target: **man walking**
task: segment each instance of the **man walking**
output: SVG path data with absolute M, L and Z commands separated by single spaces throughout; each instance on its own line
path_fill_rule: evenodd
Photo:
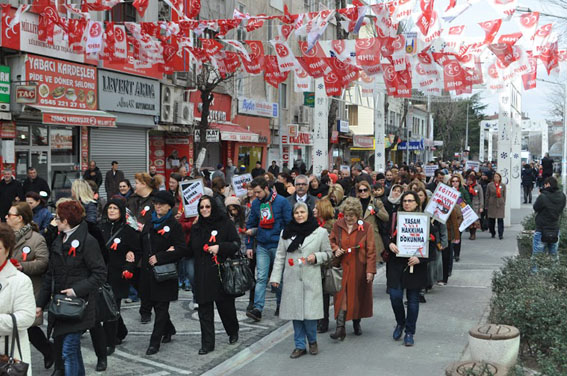
M 255 166 L 256 166 L 251 172 L 252 178 L 255 178 L 259 176 L 264 176 L 265 172 L 266 171 L 262 168 L 262 164 L 261 161 L 257 161 Z
M 529 165 L 531 164 L 526 163 L 522 171 L 521 177 L 523 192 L 523 196 L 524 198 L 523 203 L 526 204 L 528 203 L 528 198 L 530 205 L 532 202 L 532 191 L 536 177 L 534 173 L 534 169 Z
M 307 176 L 303 175 L 298 175 L 295 179 L 294 184 L 296 193 L 286 198 L 290 204 L 291 208 L 293 208 L 297 202 L 301 202 L 305 203 L 308 207 L 310 212 L 312 213 L 316 203 L 318 199 L 308 193 L 308 188 L 309 184 Z
M 275 177 L 277 178 L 278 175 L 280 170 L 279 166 L 277 166 L 277 162 L 274 160 L 273 160 L 271 165 L 268 169 L 268 172 L 272 173 L 274 176 Z
M 258 228 L 256 235 L 247 236 L 247 249 L 246 254 L 249 259 L 254 258 L 253 244 L 256 239 L 256 253 L 257 281 L 255 289 L 254 308 L 246 313 L 246 315 L 256 321 L 260 321 L 265 303 L 265 296 L 269 273 L 274 261 L 281 232 L 286 225 L 291 221 L 291 215 L 292 209 L 288 201 L 274 191 L 272 192 L 269 188 L 268 183 L 263 176 L 259 176 L 251 182 L 251 186 L 257 199 L 252 202 L 250 213 L 246 226 L 247 229 Z M 277 290 L 277 295 L 278 307 L 275 314 L 279 315 L 279 304 L 281 297 L 281 286 Z
M 91 180 L 95 182 L 97 186 L 97 188 L 100 187 L 103 181 L 102 174 L 99 169 L 96 165 L 96 163 L 93 159 L 89 164 L 89 168 L 84 172 L 83 179 L 86 180 Z
M 227 161 L 227 165 L 225 169 L 226 178 L 225 180 L 228 185 L 231 185 L 232 183 L 232 179 L 236 172 L 236 167 L 234 166 L 231 158 L 228 158 Z
M 0 220 L 4 222 L 7 220 L 5 218 L 8 213 L 13 201 L 25 201 L 25 195 L 22 187 L 19 181 L 13 178 L 12 172 L 10 168 L 4 168 L 2 180 L 0 182 Z
M 37 170 L 33 167 L 29 167 L 27 170 L 27 177 L 23 183 L 23 190 L 24 194 L 31 192 L 35 192 L 39 194 L 42 191 L 46 192 L 48 198 L 51 192 L 47 181 L 42 178 L 38 176 Z
M 559 222 L 566 204 L 566 197 L 559 189 L 557 180 L 553 177 L 548 177 L 544 182 L 543 190 L 534 203 L 533 208 L 536 213 L 535 221 L 536 227 L 533 239 L 533 243 L 532 258 L 535 258 L 542 253 L 544 253 L 546 248 L 551 256 L 557 260 L 558 256 L 559 232 L 560 227 Z M 534 259 L 533 271 L 537 271 L 537 266 Z
M 119 165 L 117 161 L 112 161 L 111 166 L 111 170 L 107 171 L 105 178 L 105 188 L 107 195 L 107 199 L 111 199 L 114 195 L 119 193 L 119 185 L 120 181 L 124 180 L 124 173 L 117 169 Z

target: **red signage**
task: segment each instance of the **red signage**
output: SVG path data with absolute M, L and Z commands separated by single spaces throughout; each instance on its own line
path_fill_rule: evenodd
M 155 166 L 157 174 L 165 175 L 165 143 L 163 135 L 155 135 L 149 136 L 149 154 L 150 166 Z
M 27 81 L 32 81 L 38 83 L 38 104 L 53 107 L 81 109 L 88 109 L 93 110 L 97 108 L 97 73 L 95 67 L 79 64 L 33 55 L 27 55 L 25 59 L 25 76 Z
M 0 138 L 7 139 L 12 139 L 16 137 L 16 127 L 15 122 L 2 122 L 0 126 Z
M 116 127 L 116 119 L 111 116 L 92 115 L 82 114 L 58 113 L 50 113 L 44 112 L 42 115 L 42 120 L 44 124 L 64 125 L 83 126 L 106 127 Z
M 298 131 L 297 136 L 294 136 L 282 135 L 282 144 L 287 145 L 313 145 L 313 141 L 312 134 L 307 132 L 299 132 Z
M 157 65 L 152 65 L 147 63 L 143 63 L 134 59 L 131 51 L 128 51 L 128 57 L 125 62 L 111 62 L 107 60 L 102 60 L 102 68 L 108 69 L 146 77 L 150 78 L 161 79 L 163 78 L 163 72 L 160 72 Z
M 88 138 L 89 132 L 88 128 L 84 127 L 81 127 L 81 170 L 84 171 L 88 169 L 89 167 L 89 145 Z
M 23 104 L 36 104 L 37 100 L 37 85 L 26 85 L 24 86 L 16 86 L 16 103 Z

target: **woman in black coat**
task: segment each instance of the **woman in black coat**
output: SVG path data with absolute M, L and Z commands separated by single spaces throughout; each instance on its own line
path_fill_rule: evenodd
M 174 197 L 166 191 L 159 191 L 152 194 L 152 198 L 154 209 L 151 214 L 151 222 L 145 225 L 142 234 L 142 245 L 141 274 L 139 283 L 141 298 L 149 307 L 154 309 L 155 315 L 154 327 L 146 355 L 152 355 L 158 352 L 161 343 L 171 343 L 171 338 L 176 332 L 169 315 L 169 303 L 178 299 L 178 284 L 177 277 L 160 282 L 156 280 L 153 271 L 153 266 L 175 263 L 185 255 L 187 249 L 181 224 L 175 219 L 172 209 L 175 205 Z
M 232 257 L 240 250 L 240 239 L 233 223 L 221 211 L 210 196 L 202 196 L 198 205 L 199 215 L 198 220 L 192 225 L 189 247 L 189 255 L 195 258 L 195 285 L 193 291 L 196 300 L 199 305 L 198 311 L 201 329 L 201 339 L 202 345 L 199 354 L 203 355 L 214 350 L 215 340 L 213 302 L 215 303 L 226 332 L 229 336 L 229 344 L 237 343 L 239 326 L 235 306 L 235 298 L 224 293 L 219 276 L 218 264 L 226 258 Z
M 78 201 L 68 201 L 59 204 L 56 211 L 56 218 L 59 234 L 52 244 L 48 269 L 44 277 L 41 290 L 37 299 L 37 316 L 41 315 L 43 309 L 47 307 L 53 293 L 82 298 L 88 302 L 82 319 L 77 321 L 69 321 L 57 320 L 50 314 L 48 320 L 48 334 L 52 329 L 57 352 L 64 362 L 65 374 L 85 374 L 80 345 L 81 334 L 95 325 L 95 311 L 97 291 L 103 284 L 106 279 L 106 268 L 100 251 L 98 242 L 89 234 L 87 222 L 83 221 L 84 209 Z
M 419 311 L 419 296 L 420 290 L 425 288 L 428 282 L 427 263 L 428 259 L 414 256 L 409 258 L 395 256 L 399 252 L 396 242 L 396 231 L 391 234 L 389 244 L 384 244 L 388 250 L 389 254 L 387 265 L 387 285 L 389 292 L 392 308 L 394 312 L 397 324 L 393 334 L 394 340 L 399 340 L 405 328 L 404 344 L 407 346 L 413 346 L 417 320 Z M 401 205 L 399 211 L 408 212 L 420 212 L 420 199 L 416 192 L 410 191 L 404 193 L 401 197 Z M 408 302 L 407 309 L 407 316 L 404 308 L 403 297 L 403 291 L 405 288 Z M 394 229 L 397 218 L 397 213 L 395 213 L 392 220 L 394 224 Z M 410 271 L 413 265 L 413 273 Z
M 120 309 L 122 299 L 128 297 L 129 293 L 130 281 L 135 271 L 135 263 L 140 259 L 141 255 L 140 234 L 126 223 L 126 200 L 116 197 L 109 200 L 103 211 L 103 221 L 101 227 L 105 248 L 103 252 L 106 253 L 105 259 L 108 260 L 107 267 L 107 281 L 112 288 L 118 309 Z M 104 328 L 106 335 L 107 354 L 110 355 L 114 352 L 116 344 L 119 344 L 126 336 L 128 331 L 124 324 L 121 315 L 118 320 L 110 321 L 104 323 Z

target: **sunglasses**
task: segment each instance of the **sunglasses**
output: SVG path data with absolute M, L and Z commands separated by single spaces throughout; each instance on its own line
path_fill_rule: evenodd
M 460 183 L 460 181 L 458 180 L 453 180 L 450 182 L 455 183 Z
M 211 205 L 203 205 L 205 206 L 200 206 L 199 209 L 210 209 L 211 207 Z
M 361 193 L 366 192 L 369 190 L 367 189 L 359 189 L 358 191 Z

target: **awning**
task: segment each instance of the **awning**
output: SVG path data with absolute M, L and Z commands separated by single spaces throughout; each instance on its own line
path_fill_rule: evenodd
M 247 129 L 243 128 L 236 124 L 230 123 L 223 124 L 219 123 L 211 123 L 209 128 L 219 129 L 220 133 L 220 137 L 222 141 L 227 141 L 248 142 L 255 143 L 259 142 L 259 135 Z
M 108 112 L 96 110 L 84 110 L 34 105 L 27 105 L 26 107 L 32 108 L 41 112 L 42 116 L 42 122 L 45 124 L 61 125 L 82 126 L 105 127 L 116 127 L 116 117 Z

